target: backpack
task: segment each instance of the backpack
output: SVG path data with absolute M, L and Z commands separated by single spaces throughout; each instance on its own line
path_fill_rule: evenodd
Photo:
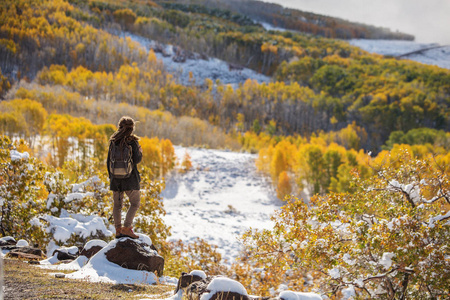
M 118 145 L 111 141 L 109 150 L 110 152 L 110 156 L 109 167 L 112 178 L 116 178 L 121 179 L 130 177 L 133 169 L 132 151 L 132 147 L 127 143 L 123 142 Z

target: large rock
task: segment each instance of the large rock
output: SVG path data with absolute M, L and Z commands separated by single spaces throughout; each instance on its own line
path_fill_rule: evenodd
M 210 300 L 244 300 L 267 299 L 260 297 L 253 297 L 248 295 L 244 287 L 238 282 L 231 279 L 219 276 L 214 277 L 208 277 L 199 281 L 194 282 L 186 288 L 186 298 L 189 300 L 199 300 L 204 297 Z
M 58 249 L 56 249 L 53 253 L 53 255 L 57 254 L 57 259 L 60 261 L 72 260 L 76 259 L 79 255 L 79 249 L 75 246 L 73 246 L 68 248 L 66 247 L 62 247 Z
M 211 277 L 207 277 L 207 278 L 194 282 L 187 287 L 186 290 L 186 299 L 191 300 L 199 300 L 203 294 L 208 292 L 207 287 L 208 285 L 212 279 Z
M 11 258 L 26 259 L 24 260 L 38 261 L 43 259 L 45 257 L 36 255 L 20 252 L 10 252 L 6 254 L 6 257 Z
M 107 260 L 128 269 L 140 270 L 144 270 L 155 273 L 158 276 L 162 276 L 164 268 L 164 258 L 159 255 L 155 250 L 151 249 L 151 246 L 141 240 L 128 238 L 121 238 L 117 243 L 115 247 L 105 252 Z
M 80 254 L 81 255 L 88 257 L 86 258 L 91 258 L 93 256 L 102 249 L 104 248 L 100 246 L 92 246 L 91 248 L 87 249 L 83 248 Z
M 107 244 L 105 241 L 101 240 L 91 240 L 86 243 L 81 252 L 80 255 L 87 256 L 85 257 L 90 258 L 93 256 L 107 245 Z
M 32 247 L 17 247 L 16 249 L 12 249 L 11 252 L 18 252 L 30 254 L 39 256 L 46 257 L 44 253 L 41 249 Z
M 177 294 L 180 289 L 184 289 L 190 286 L 193 282 L 197 282 L 203 280 L 201 279 L 205 279 L 203 277 L 195 274 L 188 274 L 184 272 L 182 272 L 182 274 L 178 281 L 178 283 L 174 293 Z
M 7 253 L 7 257 L 11 257 L 28 259 L 32 259 L 37 260 L 42 259 L 46 257 L 43 251 L 40 249 L 32 247 L 23 247 L 9 246 L 4 247 L 11 251 Z

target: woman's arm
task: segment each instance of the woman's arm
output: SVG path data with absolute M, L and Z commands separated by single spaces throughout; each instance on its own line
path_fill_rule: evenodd
M 141 162 L 142 158 L 142 149 L 137 140 L 136 139 L 134 143 L 132 143 L 133 155 L 133 163 L 136 165 Z
M 108 147 L 107 162 L 106 162 L 108 173 L 108 177 L 111 178 L 110 163 L 110 153 L 111 145 L 109 142 Z

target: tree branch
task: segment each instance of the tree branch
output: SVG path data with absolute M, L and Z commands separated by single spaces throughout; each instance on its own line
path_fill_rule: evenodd
M 440 195 L 442 196 L 437 196 L 429 200 L 423 200 L 424 203 L 431 204 L 443 198 L 447 200 L 447 199 L 446 195 Z
M 402 283 L 402 294 L 400 300 L 405 300 L 406 298 L 406 292 L 409 280 L 409 275 L 411 274 L 406 272 L 404 275 L 404 279 Z

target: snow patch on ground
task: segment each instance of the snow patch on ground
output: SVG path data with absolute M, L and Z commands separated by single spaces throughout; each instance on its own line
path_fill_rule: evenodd
M 431 44 L 419 43 L 411 41 L 391 40 L 378 40 L 356 39 L 351 39 L 349 43 L 371 53 L 375 53 L 383 55 L 398 56 L 406 54 L 414 51 L 436 47 L 438 48 L 426 50 L 420 53 L 408 55 L 401 58 L 408 59 L 425 64 L 438 66 L 442 68 L 450 69 L 450 46 L 440 46 L 437 44 Z
M 89 259 L 85 256 L 80 256 L 78 257 L 73 261 L 69 263 L 63 264 L 56 264 L 60 261 L 57 258 L 57 254 L 55 254 L 55 255 L 45 260 L 41 261 L 39 267 L 48 269 L 57 270 L 65 270 L 76 271 L 81 269 L 82 267 L 86 265 Z
M 175 174 L 166 179 L 166 187 L 162 194 L 165 208 L 168 214 L 163 218 L 166 224 L 172 227 L 172 240 L 181 240 L 185 242 L 194 242 L 198 238 L 204 239 L 211 244 L 217 245 L 225 264 L 232 263 L 242 247 L 237 238 L 250 228 L 261 229 L 271 229 L 274 225 L 270 218 L 274 211 L 280 208 L 283 204 L 275 195 L 270 183 L 263 175 L 258 173 L 255 164 L 256 155 L 252 154 L 194 148 L 186 148 L 175 146 L 175 152 L 178 158 L 184 157 L 186 151 L 190 154 L 193 168 L 185 174 Z
M 285 32 L 286 31 L 288 31 L 288 29 L 280 27 L 275 26 L 272 24 L 266 22 L 258 21 L 256 22 L 260 24 L 261 24 L 265 30 L 269 31 L 269 30 Z
M 157 283 L 164 284 L 176 285 L 178 279 L 164 276 L 158 278 L 154 273 L 146 271 L 127 269 L 109 261 L 106 257 L 106 253 L 117 245 L 118 240 L 116 239 L 110 242 L 102 249 L 89 259 L 84 256 L 80 256 L 75 260 L 66 264 L 56 264 L 59 262 L 56 254 L 46 260 L 40 262 L 40 267 L 42 268 L 58 270 L 75 270 L 75 272 L 66 275 L 66 278 L 85 280 L 91 282 L 100 282 L 118 284 L 153 284 Z M 147 244 L 151 245 L 151 239 L 147 236 L 142 234 L 138 234 L 140 241 Z M 97 242 L 93 242 L 93 244 L 97 244 Z
M 176 77 L 181 85 L 191 85 L 190 77 L 189 74 L 192 73 L 196 85 L 203 85 L 207 77 L 215 82 L 218 78 L 222 84 L 229 84 L 236 88 L 240 83 L 244 83 L 248 79 L 255 80 L 260 83 L 272 81 L 270 77 L 266 76 L 247 68 L 242 68 L 241 70 L 231 69 L 230 70 L 229 63 L 216 58 L 198 59 L 191 59 L 187 58 L 185 62 L 175 62 L 173 59 L 174 47 L 171 45 L 164 45 L 164 51 L 171 56 L 165 56 L 161 53 L 157 52 L 155 54 L 158 60 L 162 61 L 166 69 Z M 147 38 L 135 34 L 127 33 L 126 36 L 145 47 L 148 51 L 156 46 L 156 42 Z

